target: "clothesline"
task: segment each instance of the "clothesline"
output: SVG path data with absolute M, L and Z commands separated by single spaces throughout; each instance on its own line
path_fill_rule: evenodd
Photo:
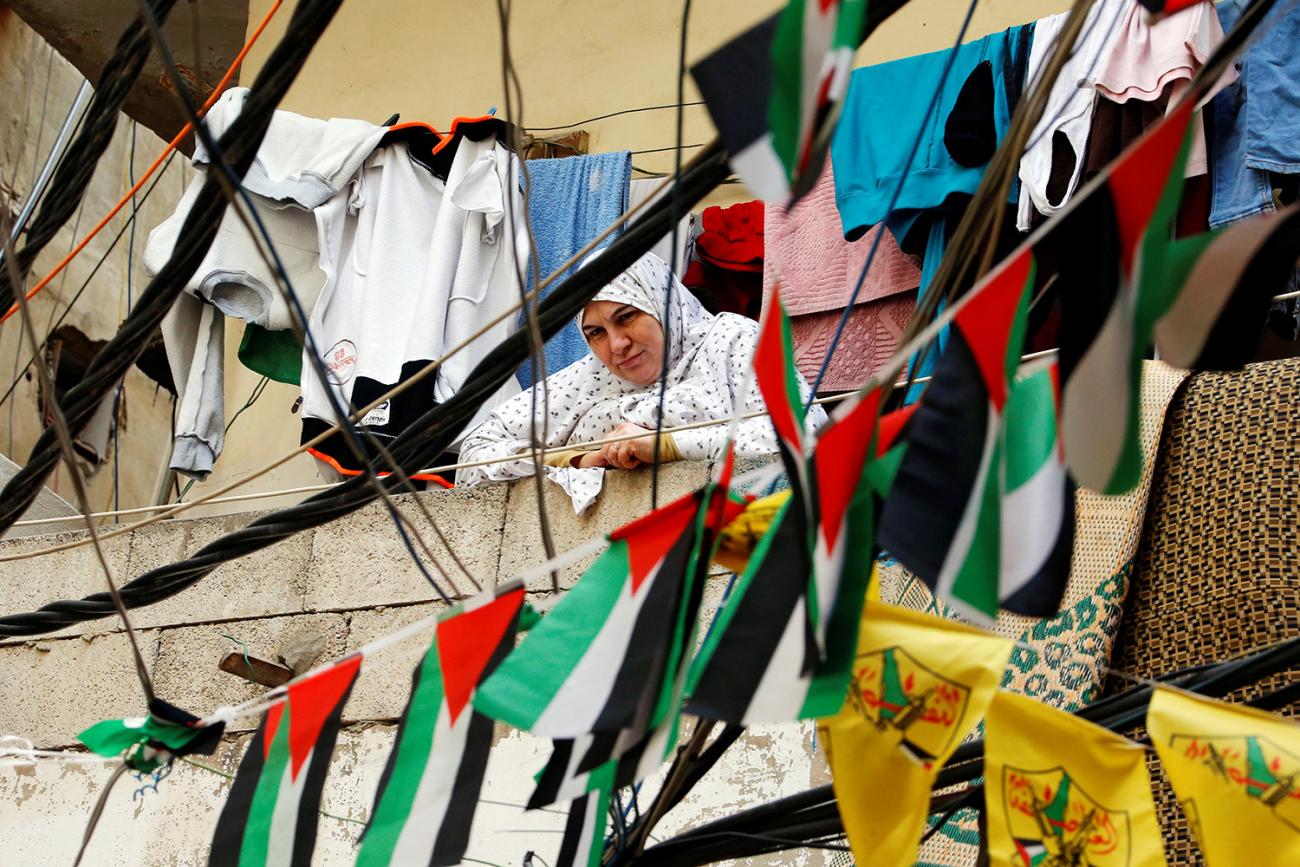
M 208 499 L 201 502 L 193 501 L 193 505 L 214 505 L 249 501 L 302 493 L 311 493 L 332 488 L 343 482 L 334 482 Z M 573 450 L 596 450 L 603 446 L 638 438 L 646 434 L 625 434 L 585 442 L 563 444 L 539 449 L 544 455 Z M 462 469 L 486 466 L 519 460 L 524 456 L 514 455 L 476 461 L 447 464 L 419 470 L 419 474 L 447 473 Z M 90 513 L 90 519 L 98 519 L 170 510 L 179 504 L 161 504 L 157 505 Z M 15 522 L 14 526 L 28 526 L 83 521 L 81 514 L 46 518 L 25 519 Z M 661 429 L 668 434 L 728 424 L 732 419 L 702 421 Z M 855 391 L 814 399 L 815 405 L 831 405 L 852 396 Z M 1055 354 L 1058 350 L 1050 349 L 1021 356 L 1023 362 Z M 764 410 L 738 416 L 738 420 L 742 421 L 769 415 Z M 899 389 L 907 384 L 901 379 L 892 386 Z M 918 377 L 914 383 L 928 382 L 931 377 Z M 9 557 L 0 557 L 0 562 L 6 562 Z

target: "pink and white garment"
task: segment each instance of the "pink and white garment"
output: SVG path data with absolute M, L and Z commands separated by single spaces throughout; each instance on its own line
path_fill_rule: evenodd
M 1169 104 L 1171 108 L 1177 103 L 1187 83 L 1197 72 L 1223 37 L 1223 31 L 1212 1 L 1204 0 L 1194 7 L 1153 20 L 1150 15 L 1136 0 L 1129 0 L 1129 8 L 1108 56 L 1096 75 L 1096 87 L 1101 96 L 1120 103 L 1135 100 L 1150 102 L 1158 99 L 1169 85 L 1176 83 L 1169 93 Z M 1203 126 L 1198 122 L 1199 134 L 1194 137 L 1186 166 L 1185 177 L 1194 177 L 1209 171 Z M 1236 72 L 1230 67 L 1210 95 L 1236 78 Z
M 776 202 L 767 204 L 764 229 L 765 241 L 763 280 L 764 306 L 769 302 L 773 286 L 780 281 L 782 299 L 791 318 L 796 367 L 811 382 L 821 365 L 832 336 L 878 232 L 885 234 L 820 388 L 826 391 L 850 390 L 862 386 L 899 348 L 902 335 L 914 308 L 920 273 L 917 261 L 902 252 L 893 236 L 881 225 L 854 242 L 846 242 L 836 202 L 833 172 L 829 161 L 816 185 L 790 212 Z

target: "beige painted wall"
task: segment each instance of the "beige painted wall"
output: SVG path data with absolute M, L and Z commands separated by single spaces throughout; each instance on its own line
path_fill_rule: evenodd
M 478 114 L 495 105 L 504 114 L 496 7 L 492 0 L 350 0 L 342 6 L 282 106 L 312 116 L 358 117 L 380 122 L 396 111 L 406 120 L 424 120 L 442 129 L 457 115 Z M 531 127 L 554 126 L 627 108 L 674 103 L 680 8 L 679 2 L 636 3 L 625 0 L 515 0 L 512 38 L 515 61 L 524 86 L 524 124 Z M 227 439 L 226 450 L 208 484 L 195 486 L 191 497 L 244 474 L 298 443 L 299 423 L 288 411 L 298 393 L 295 388 L 272 384 L 254 408 L 244 414 Z M 954 40 L 967 4 L 959 0 L 914 0 L 867 41 L 858 62 L 875 62 L 946 47 Z M 696 60 L 782 5 L 781 0 L 701 0 L 693 4 L 687 57 Z M 675 111 L 658 109 L 587 123 L 592 152 L 668 148 L 675 140 Z M 1067 0 L 981 0 L 968 34 L 970 39 L 1065 8 Z M 227 419 L 238 409 L 260 379 L 234 360 L 241 328 L 233 321 L 227 331 Z M 302 456 L 246 487 L 250 492 L 320 483 L 311 460 Z M 250 83 L 288 23 L 288 1 L 246 60 L 241 81 Z M 684 144 L 708 142 L 715 133 L 702 105 L 684 109 Z M 672 153 L 636 154 L 633 164 L 651 171 L 672 171 Z M 740 201 L 752 197 L 736 184 L 716 193 L 709 203 Z M 272 0 L 250 0 L 249 23 L 255 28 Z M 240 504 L 196 510 L 195 515 L 240 511 Z M 303 495 L 256 502 L 262 508 L 290 502 Z M 688 77 L 686 100 L 699 99 Z

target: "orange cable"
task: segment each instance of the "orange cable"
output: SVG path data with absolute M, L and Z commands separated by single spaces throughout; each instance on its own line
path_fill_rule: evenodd
M 192 130 L 192 124 L 187 122 L 136 182 L 115 205 L 59 263 L 25 295 L 30 300 L 53 280 L 121 210 L 140 190 L 167 157 Z M 206 113 L 220 96 L 270 21 L 282 4 L 284 0 L 274 0 L 271 7 L 236 57 L 223 77 L 199 110 L 200 117 Z M 0 319 L 0 323 L 7 321 L 19 308 L 15 303 Z

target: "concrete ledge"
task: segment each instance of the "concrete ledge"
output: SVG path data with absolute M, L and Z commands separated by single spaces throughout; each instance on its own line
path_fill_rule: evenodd
M 606 470 L 601 497 L 583 516 L 575 515 L 571 500 L 563 490 L 553 483 L 547 483 L 545 502 L 553 538 L 559 552 L 609 532 L 649 511 L 651 502 L 650 473 L 648 469 L 630 471 Z M 501 581 L 546 561 L 541 539 L 534 485 L 530 479 L 512 483 L 506 508 L 505 527 L 498 573 Z M 705 462 L 680 462 L 661 466 L 659 474 L 659 502 L 663 504 L 705 484 L 709 477 L 709 464 Z M 560 570 L 561 588 L 569 588 L 595 558 L 591 557 Z
M 362 608 L 377 605 L 431 601 L 439 598 L 410 558 L 384 505 L 378 502 L 319 529 L 314 536 L 306 582 L 305 608 L 312 611 Z M 491 585 L 496 574 L 506 512 L 507 485 L 434 491 L 419 495 L 464 566 L 481 585 Z M 471 595 L 474 587 L 459 570 L 417 507 L 406 496 L 396 498 L 399 509 L 409 518 L 439 560 L 438 564 L 451 578 L 445 583 L 438 568 L 421 552 L 420 558 L 437 580 L 460 589 L 462 595 Z
M 31 739 L 38 747 L 55 748 L 75 744 L 77 734 L 100 720 L 140 715 L 146 705 L 136 675 L 129 643 L 124 633 L 56 640 L 39 640 L 0 648 L 0 728 L 0 734 L 14 734 Z M 146 666 L 155 670 L 159 632 L 148 630 L 137 633 Z

